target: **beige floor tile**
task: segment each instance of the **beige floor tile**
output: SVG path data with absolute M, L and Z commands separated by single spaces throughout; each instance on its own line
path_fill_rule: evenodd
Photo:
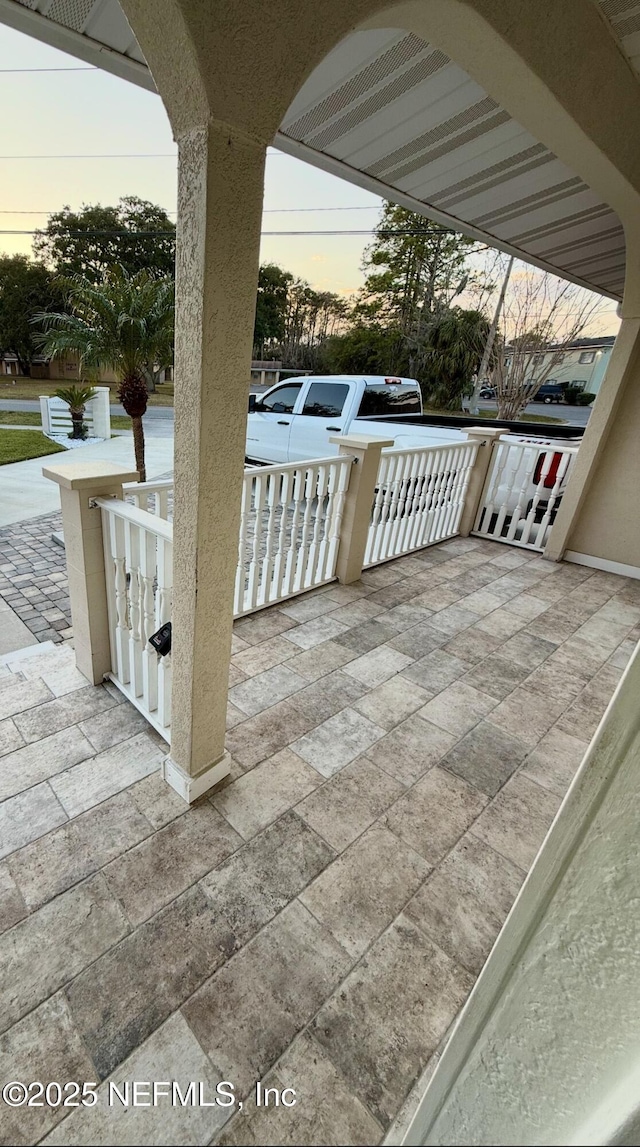
M 95 754 L 93 747 L 75 725 L 69 729 L 61 731 L 24 747 L 7 754 L 2 758 L 2 767 L 0 771 L 0 800 L 3 800 L 53 776 Z
M 195 881 L 224 860 L 242 844 L 242 839 L 207 800 L 190 808 L 181 816 L 107 865 L 104 872 L 108 885 L 119 901 L 131 923 L 136 927 L 176 897 Z M 156 878 L 157 872 L 163 872 L 162 881 Z
M 563 799 L 588 747 L 588 742 L 565 733 L 555 726 L 540 741 L 533 752 L 528 755 L 521 768 L 521 772 L 530 779 Z
M 352 661 L 344 667 L 344 673 L 363 683 L 367 688 L 372 689 L 382 684 L 412 663 L 412 658 L 386 645 L 382 645 Z
M 381 824 L 375 824 L 339 856 L 300 896 L 302 902 L 335 938 L 354 960 L 360 957 L 369 945 L 392 921 L 429 873 L 430 867 L 417 853 Z
M 76 1108 L 47 1139 L 47 1144 L 84 1147 L 88 1143 L 113 1145 L 167 1143 L 194 1144 L 207 1143 L 222 1127 L 234 1109 L 214 1105 L 216 1087 L 220 1080 L 179 1011 L 152 1034 L 98 1089 L 98 1103 L 94 1106 Z M 197 1103 L 183 1105 L 159 1088 L 155 1106 L 150 1091 L 148 1106 L 145 1091 L 140 1092 L 143 1105 L 125 1107 L 118 1102 L 109 1105 L 109 1086 L 112 1082 L 122 1094 L 128 1084 L 130 1097 L 132 1081 L 169 1081 L 177 1083 L 185 1096 L 191 1081 L 202 1083 L 205 1106 Z
M 308 681 L 312 682 L 341 667 L 356 657 L 357 653 L 332 641 L 327 641 L 312 649 L 295 655 L 289 662 L 289 667 Z
M 448 732 L 461 737 L 466 733 L 495 707 L 497 700 L 461 681 L 456 681 L 430 700 L 419 711 L 419 716 L 429 721 Z
M 285 665 L 277 665 L 250 678 L 240 684 L 230 689 L 229 696 L 230 702 L 249 716 L 253 716 L 294 694 L 306 684 L 305 680 Z
M 435 867 L 453 847 L 486 806 L 489 798 L 462 779 L 435 766 L 404 795 L 394 803 L 383 818 L 387 827 L 426 860 L 431 868 Z
M 0 757 L 12 752 L 24 746 L 25 741 L 18 729 L 14 720 L 10 718 L 6 718 L 0 722 Z
M 128 932 L 129 925 L 116 901 L 110 894 L 103 876 L 98 874 L 44 906 L 38 911 L 17 924 L 0 938 L 0 1024 L 4 1030 L 69 981 Z
M 404 786 L 376 766 L 366 757 L 361 757 L 350 764 L 306 798 L 296 808 L 296 812 L 337 851 L 342 851 L 378 818 L 383 811 L 404 791 Z
M 515 899 L 525 875 L 523 871 L 471 834 L 466 834 L 406 906 L 405 914 L 431 940 L 450 956 L 476 975 L 480 972 L 501 927 Z
M 457 743 L 442 760 L 442 766 L 465 780 L 489 796 L 493 796 L 517 768 L 528 752 L 528 747 L 523 741 L 490 723 L 487 719 L 477 725 Z
M 242 947 L 320 873 L 334 859 L 334 851 L 294 812 L 289 812 L 272 824 L 226 861 L 203 878 L 200 885 L 210 901 L 217 915 L 229 928 L 233 936 L 233 950 Z
M 428 691 L 432 697 L 468 671 L 468 665 L 455 656 L 440 649 L 436 649 L 402 671 L 403 676 Z
M 367 752 L 367 756 L 382 769 L 406 786 L 411 785 L 430 768 L 444 757 L 456 742 L 456 737 L 414 714 L 399 725 Z
M 33 680 L 26 680 L 15 685 L 10 689 L 4 689 L 0 694 L 0 719 L 12 716 L 33 708 L 53 699 L 53 694 L 40 678 Z
M 0 935 L 26 916 L 27 909 L 19 890 L 12 876 L 7 862 L 0 864 Z
M 285 749 L 258 765 L 211 798 L 213 804 L 246 841 L 300 801 L 322 783 L 319 773 L 289 749 Z
M 535 693 L 524 686 L 516 689 L 487 715 L 487 720 L 506 732 L 519 739 L 522 743 L 531 748 L 535 746 L 566 708 L 566 702 L 549 696 Z
M 520 773 L 511 778 L 473 825 L 472 834 L 494 849 L 526 872 L 530 868 L 558 809 L 561 800 L 555 795 Z
M 9 1030 L 0 1042 L 0 1077 L 3 1082 L 16 1079 L 27 1081 L 38 1079 L 45 1087 L 52 1082 L 64 1085 L 66 1081 L 92 1081 L 95 1077 L 94 1068 L 81 1039 L 75 1029 L 63 994 L 59 993 L 47 1000 Z M 37 1142 L 59 1122 L 70 1110 L 62 1106 L 53 1107 L 43 1102 L 41 1106 L 24 1107 L 13 1109 L 4 1103 L 0 1108 L 0 1138 L 3 1143 L 25 1144 Z M 63 1091 L 63 1099 L 71 1096 Z
M 346 708 L 291 744 L 294 751 L 325 777 L 330 777 L 357 757 L 368 751 L 381 738 L 385 735 L 385 730 L 352 709 Z
M 301 649 L 308 650 L 326 641 L 332 640 L 348 631 L 348 626 L 333 619 L 332 615 L 328 614 L 298 625 L 288 633 L 288 639 Z
M 139 734 L 149 730 L 149 726 L 144 716 L 131 705 L 126 705 L 118 708 L 117 718 L 108 710 L 81 722 L 79 726 L 81 731 L 93 745 L 95 752 L 101 753 Z M 70 698 L 76 697 L 75 692 Z
M 421 708 L 429 698 L 429 693 L 400 676 L 395 676 L 368 692 L 358 700 L 352 702 L 352 707 L 369 719 L 389 730 Z
M 52 788 L 69 816 L 76 816 L 118 792 L 154 771 L 159 770 L 166 753 L 147 733 L 142 733 L 63 772 L 59 772 L 51 781 Z
M 473 983 L 473 977 L 428 940 L 406 917 L 401 917 L 380 937 L 313 1021 L 312 1031 L 343 1076 L 347 1084 L 385 1128 L 396 1114 L 406 1094 L 424 1068 L 464 1001 Z
M 285 636 L 276 636 L 255 646 L 251 646 L 235 654 L 232 659 L 232 664 L 246 676 L 251 677 L 274 667 L 284 662 L 298 653 L 298 648 L 288 641 Z
M 273 1066 L 297 1034 L 312 1018 L 349 969 L 350 959 L 333 938 L 298 901 L 294 901 L 263 929 L 254 940 L 229 960 L 184 1006 L 183 1013 L 200 1044 L 221 1076 L 235 1082 L 238 1094 L 244 1096 Z
M 218 1140 L 221 1147 L 246 1147 L 276 1142 L 284 1147 L 312 1147 L 318 1143 L 329 1144 L 347 1143 L 356 1147 L 366 1147 L 379 1142 L 382 1136 L 382 1128 L 356 1096 L 350 1092 L 343 1078 L 328 1056 L 309 1032 L 303 1032 L 283 1055 L 276 1068 L 265 1077 L 264 1086 L 277 1088 L 280 1093 L 289 1086 L 295 1090 L 295 1107 L 257 1107 L 254 1097 L 244 1104 L 244 1108 L 224 1130 Z
M 16 718 L 16 724 L 26 742 L 30 743 L 113 708 L 118 703 L 103 686 L 88 686 L 53 700 L 46 702 L 19 714 Z M 111 716 L 110 721 L 113 726 L 118 723 Z M 119 721 L 125 714 L 121 710 L 118 715 Z

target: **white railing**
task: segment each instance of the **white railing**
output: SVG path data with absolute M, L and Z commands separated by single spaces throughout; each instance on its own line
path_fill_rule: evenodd
M 110 405 L 110 393 L 108 387 L 98 387 L 94 398 L 86 403 L 83 421 L 87 429 L 88 437 L 111 438 Z M 55 396 L 40 396 L 40 407 L 43 432 L 49 436 L 67 436 L 72 431 L 73 423 L 68 404 Z M 81 385 L 76 383 L 70 385 Z
M 171 656 L 160 657 L 149 643 L 150 636 L 170 619 L 172 610 L 173 532 L 171 524 L 161 518 L 117 499 L 99 498 L 96 503 L 101 507 L 105 558 L 105 574 L 111 650 L 111 679 L 167 741 L 171 719 Z
M 136 507 L 144 510 L 165 520 L 170 520 L 173 512 L 173 496 L 174 482 L 173 478 L 169 478 L 141 483 L 128 483 L 123 486 L 125 500 Z
M 236 617 L 323 584 L 334 579 L 344 501 L 353 459 L 348 455 L 314 461 L 249 469 L 244 475 L 234 613 Z
M 456 534 L 464 504 L 470 474 L 477 452 L 477 443 L 471 441 L 442 446 L 433 446 L 417 449 L 386 449 L 382 455 L 365 556 L 365 565 L 369 566 L 452 537 Z
M 494 443 L 491 461 L 473 533 L 509 544 L 539 551 L 544 549 L 560 503 L 578 447 L 531 439 L 510 439 L 505 437 Z

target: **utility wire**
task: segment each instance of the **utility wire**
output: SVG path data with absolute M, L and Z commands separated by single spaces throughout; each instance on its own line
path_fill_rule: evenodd
M 374 205 L 368 205 L 361 207 L 354 206 L 332 207 L 323 206 L 317 207 L 263 209 L 263 214 L 275 213 L 328 212 L 357 211 L 380 211 L 380 206 Z M 60 209 L 40 210 L 4 209 L 0 209 L 0 215 L 4 214 L 21 215 L 48 215 L 57 214 Z M 167 214 L 177 214 L 176 210 L 172 209 L 165 212 Z
M 343 235 L 362 236 L 376 234 L 382 236 L 402 236 L 413 237 L 459 233 L 452 229 L 426 230 L 388 230 L 368 229 L 366 230 L 317 230 L 295 231 L 261 231 L 262 236 L 339 236 Z M 74 238 L 113 237 L 136 238 L 151 238 L 168 237 L 175 238 L 175 231 L 140 231 L 82 230 L 80 231 L 65 231 L 66 236 Z M 37 230 L 0 230 L 0 235 L 27 235 L 44 234 Z
M 80 66 L 76 67 L 60 67 L 26 68 L 4 68 L 0 69 L 0 74 L 11 73 L 11 74 L 26 73 L 61 72 L 81 72 L 88 71 L 97 72 L 103 70 L 96 67 L 88 66 Z

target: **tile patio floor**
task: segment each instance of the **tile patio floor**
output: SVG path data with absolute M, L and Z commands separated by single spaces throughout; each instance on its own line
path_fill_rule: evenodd
M 235 762 L 230 779 L 189 810 L 157 775 L 165 745 L 111 686 L 93 688 L 76 672 L 70 645 L 36 649 L 0 668 L 0 1060 L 1 1080 L 102 1081 L 96 1108 L 0 1110 L 1 1143 L 370 1144 L 381 1142 L 419 1075 L 435 1055 L 470 990 L 640 634 L 640 583 L 475 539 L 458 539 L 368 571 L 354 587 L 333 585 L 236 622 L 227 744 Z M 106 1107 L 107 1081 L 232 1081 L 241 1097 L 264 1077 L 270 1085 L 296 1088 L 298 1104 L 264 1111 L 248 1099 L 241 1113 L 214 1107 Z

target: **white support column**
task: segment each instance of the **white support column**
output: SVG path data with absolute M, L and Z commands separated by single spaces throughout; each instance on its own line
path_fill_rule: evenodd
M 339 445 L 340 453 L 355 457 L 356 461 L 350 472 L 349 485 L 345 498 L 336 571 L 339 581 L 345 585 L 360 579 L 362 573 L 382 449 L 393 446 L 393 440 L 358 434 L 330 437 L 330 443 Z
M 459 525 L 458 534 L 462 537 L 467 537 L 473 529 L 477 515 L 492 457 L 494 443 L 498 441 L 503 431 L 498 427 L 477 427 L 466 428 L 467 438 L 471 441 L 477 441 L 478 449 L 467 487 L 465 502 Z
M 178 237 L 176 279 L 174 579 L 172 648 L 173 680 L 171 748 L 164 772 L 167 781 L 190 802 L 228 775 L 230 762 L 224 748 L 234 589 L 236 572 L 253 328 L 257 282 L 266 145 L 228 125 L 212 122 L 179 136 Z
M 108 387 L 96 387 L 96 397 L 88 404 L 91 408 L 93 419 L 93 433 L 95 437 L 110 440 L 111 434 L 110 409 L 110 391 Z
M 98 461 L 87 463 L 51 464 L 43 467 L 43 475 L 58 484 L 60 492 L 76 661 L 77 667 L 92 684 L 99 684 L 112 667 L 109 634 L 101 510 L 90 503 L 97 497 L 123 498 L 123 483 L 138 481 L 139 474 L 115 463 Z
M 49 409 L 49 396 L 39 396 L 42 430 L 44 434 L 50 434 L 51 428 Z

